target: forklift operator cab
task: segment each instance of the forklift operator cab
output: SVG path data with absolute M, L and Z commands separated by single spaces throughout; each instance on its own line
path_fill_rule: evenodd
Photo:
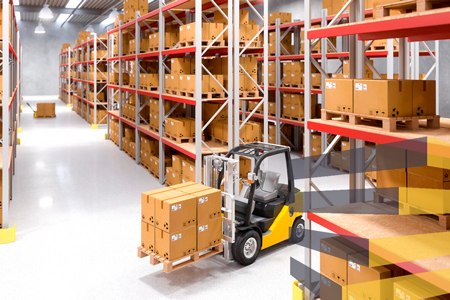
M 304 221 L 301 216 L 303 209 L 303 201 L 301 191 L 295 188 L 289 147 L 258 142 L 239 146 L 232 149 L 227 155 L 228 159 L 236 155 L 254 159 L 254 167 L 253 172 L 248 174 L 248 183 L 244 185 L 239 195 L 235 197 L 236 238 L 232 248 L 233 259 L 241 264 L 248 265 L 254 262 L 261 250 L 289 239 L 292 243 L 298 243 L 304 238 Z M 260 170 L 261 163 L 266 159 L 279 154 L 284 155 L 286 163 L 288 184 L 279 183 L 281 173 Z M 219 177 L 218 184 L 222 182 L 223 172 Z

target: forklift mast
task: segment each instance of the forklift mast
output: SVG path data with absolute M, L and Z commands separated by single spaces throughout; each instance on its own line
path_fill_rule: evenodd
M 235 221 L 235 195 L 239 194 L 239 161 L 234 159 L 223 156 L 211 155 L 204 157 L 204 185 L 220 189 L 222 184 L 222 178 L 223 178 L 224 188 L 222 193 L 223 197 L 223 204 L 222 211 L 224 215 L 223 218 L 223 239 L 225 240 L 224 247 L 224 258 L 228 261 L 233 261 L 232 250 L 232 245 L 235 241 L 236 222 Z

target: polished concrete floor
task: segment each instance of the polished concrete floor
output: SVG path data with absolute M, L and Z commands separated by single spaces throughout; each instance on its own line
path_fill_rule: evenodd
M 226 262 L 220 255 L 210 258 L 169 274 L 164 273 L 161 266 L 150 266 L 148 258 L 138 259 L 136 249 L 140 242 L 140 193 L 161 187 L 158 182 L 141 167 L 137 165 L 111 142 L 105 140 L 105 129 L 94 130 L 81 118 L 58 100 L 53 100 L 56 104 L 56 119 L 34 119 L 30 108 L 24 104 L 21 124 L 23 131 L 20 135 L 21 143 L 17 152 L 17 161 L 10 215 L 11 222 L 17 224 L 17 241 L 10 244 L 0 245 L 0 299 L 291 299 L 291 284 L 294 279 L 290 274 L 290 257 L 303 260 L 304 252 L 302 247 L 285 242 L 261 252 L 257 261 L 251 266 L 243 267 L 234 262 Z M 323 187 L 345 186 L 346 176 L 336 176 L 333 181 L 323 178 L 315 182 Z M 314 267 L 318 268 L 317 253 L 314 253 Z M 303 189 L 303 181 L 297 180 L 296 185 Z M 35 107 L 36 100 L 24 100 Z

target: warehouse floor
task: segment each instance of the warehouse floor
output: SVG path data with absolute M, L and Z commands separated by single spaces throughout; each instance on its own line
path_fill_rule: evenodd
M 243 267 L 233 262 L 225 262 L 221 256 L 210 258 L 170 274 L 165 274 L 160 266 L 150 266 L 148 258 L 138 259 L 136 249 L 140 242 L 140 193 L 161 187 L 157 181 L 110 142 L 104 139 L 105 129 L 93 130 L 87 123 L 58 100 L 55 100 L 57 117 L 53 119 L 34 119 L 30 107 L 23 105 L 21 143 L 18 148 L 16 170 L 10 214 L 10 220 L 17 225 L 17 242 L 0 246 L 0 270 L 1 294 L 3 299 L 207 299 L 290 299 L 293 278 L 290 274 L 290 257 L 303 260 L 303 247 L 285 242 L 272 248 L 262 251 L 257 261 L 251 266 Z M 346 188 L 346 176 L 336 176 L 332 181 L 334 187 Z M 315 182 L 319 185 L 331 189 L 329 179 L 323 178 Z M 302 180 L 296 180 L 296 186 L 303 188 Z M 36 100 L 24 100 L 35 107 Z M 314 265 L 318 268 L 318 258 L 315 254 Z

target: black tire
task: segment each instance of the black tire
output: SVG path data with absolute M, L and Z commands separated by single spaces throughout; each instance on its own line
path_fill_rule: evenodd
M 289 240 L 292 243 L 298 243 L 302 241 L 305 235 L 305 224 L 304 220 L 300 217 L 298 217 L 294 222 L 291 229 L 291 232 Z
M 234 260 L 241 264 L 246 266 L 251 264 L 255 261 L 258 256 L 261 249 L 261 238 L 259 234 L 254 230 L 250 230 L 243 232 L 238 232 L 236 237 L 235 242 L 232 247 L 232 252 Z M 253 250 L 248 248 L 252 246 L 252 243 L 255 248 Z M 247 250 L 244 248 L 247 247 Z

